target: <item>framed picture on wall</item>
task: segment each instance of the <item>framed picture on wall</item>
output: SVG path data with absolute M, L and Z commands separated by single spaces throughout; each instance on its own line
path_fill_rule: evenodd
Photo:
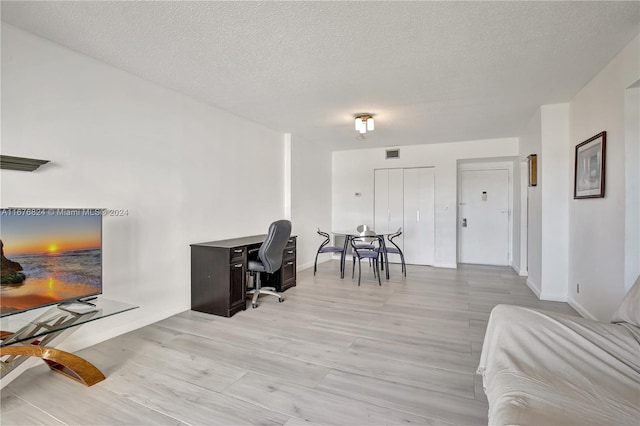
M 529 181 L 528 185 L 531 187 L 533 186 L 537 186 L 537 154 L 532 154 L 527 157 L 528 161 Z
M 591 198 L 599 198 L 604 197 L 605 189 L 605 164 L 606 142 L 606 131 L 604 131 L 577 145 L 575 149 L 574 191 L 574 199 Z

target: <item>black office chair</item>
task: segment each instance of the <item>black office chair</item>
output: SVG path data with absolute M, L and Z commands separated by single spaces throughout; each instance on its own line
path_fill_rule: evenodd
M 317 263 L 319 253 L 340 253 L 343 257 L 344 253 L 344 247 L 328 246 L 330 242 L 330 237 L 328 233 L 321 231 L 319 227 L 317 233 L 321 236 L 325 238 L 318 249 L 317 252 L 314 263 L 314 277 L 317 269 Z M 342 258 L 341 256 L 340 270 L 342 276 Z
M 281 268 L 283 259 L 283 252 L 291 233 L 291 222 L 287 220 L 279 220 L 274 222 L 270 225 L 267 237 L 259 249 L 258 254 L 258 260 L 248 260 L 248 271 L 255 274 L 254 283 L 254 288 L 246 293 L 252 296 L 252 307 L 256 309 L 258 298 L 260 294 L 268 294 L 278 297 L 279 302 L 283 302 L 283 298 L 281 294 L 277 293 L 273 287 L 261 287 L 260 276 L 261 272 L 272 274 L 276 272 Z

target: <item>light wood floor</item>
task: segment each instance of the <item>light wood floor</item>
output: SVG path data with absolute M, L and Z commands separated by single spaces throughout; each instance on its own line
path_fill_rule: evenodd
M 40 424 L 57 425 L 184 425 L 358 425 L 435 424 L 478 425 L 487 423 L 487 406 L 479 376 L 475 375 L 489 312 L 498 303 L 508 303 L 578 315 L 566 303 L 540 302 L 510 268 L 463 265 L 457 270 L 409 266 L 406 280 L 400 276 L 399 265 L 391 265 L 392 278 L 380 287 L 364 264 L 362 287 L 349 277 L 339 280 L 337 261 L 320 264 L 316 278 L 309 269 L 298 273 L 298 286 L 285 292 L 286 300 L 280 305 L 274 297 L 262 296 L 259 308 L 242 312 L 229 319 L 189 311 L 78 352 L 104 372 L 108 379 L 88 389 L 41 366 L 27 371 L 2 391 L 0 423 L 4 426 Z

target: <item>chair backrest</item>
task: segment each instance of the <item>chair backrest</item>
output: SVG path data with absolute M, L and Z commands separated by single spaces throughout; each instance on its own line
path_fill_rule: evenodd
M 280 269 L 282 265 L 283 256 L 283 252 L 291 233 L 291 222 L 287 220 L 279 220 L 272 223 L 269 228 L 268 234 L 264 242 L 260 247 L 258 254 L 259 259 L 264 266 L 267 273 L 273 273 Z
M 320 228 L 318 228 L 317 233 L 321 236 L 325 238 L 325 240 L 321 243 L 320 248 L 322 248 L 327 245 L 330 241 L 330 237 L 328 233 L 321 231 Z
M 397 237 L 401 235 L 402 233 L 402 229 L 400 226 L 396 232 L 388 236 L 388 240 L 392 242 L 393 242 L 392 240 Z
M 376 240 L 379 244 L 379 239 L 375 231 L 369 230 L 365 230 L 367 231 L 360 232 L 358 237 L 351 238 L 351 243 L 352 249 L 355 253 L 362 248 L 357 244 L 363 242 L 367 244 L 367 245 L 372 243 Z
M 401 235 L 402 235 L 402 229 L 401 227 L 393 234 L 388 236 L 388 239 L 391 244 L 399 251 L 401 251 L 401 250 L 397 243 L 395 242 L 394 241 L 395 238 Z
M 359 237 L 354 237 L 352 238 L 352 242 L 363 242 L 370 243 L 378 240 L 376 232 L 370 229 L 369 229 L 359 232 Z

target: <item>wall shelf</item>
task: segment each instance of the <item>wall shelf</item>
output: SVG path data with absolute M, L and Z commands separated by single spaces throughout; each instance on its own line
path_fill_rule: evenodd
M 12 170 L 25 171 L 34 171 L 40 167 L 41 165 L 49 163 L 49 160 L 44 160 L 34 159 L 19 157 L 0 155 L 0 169 Z

